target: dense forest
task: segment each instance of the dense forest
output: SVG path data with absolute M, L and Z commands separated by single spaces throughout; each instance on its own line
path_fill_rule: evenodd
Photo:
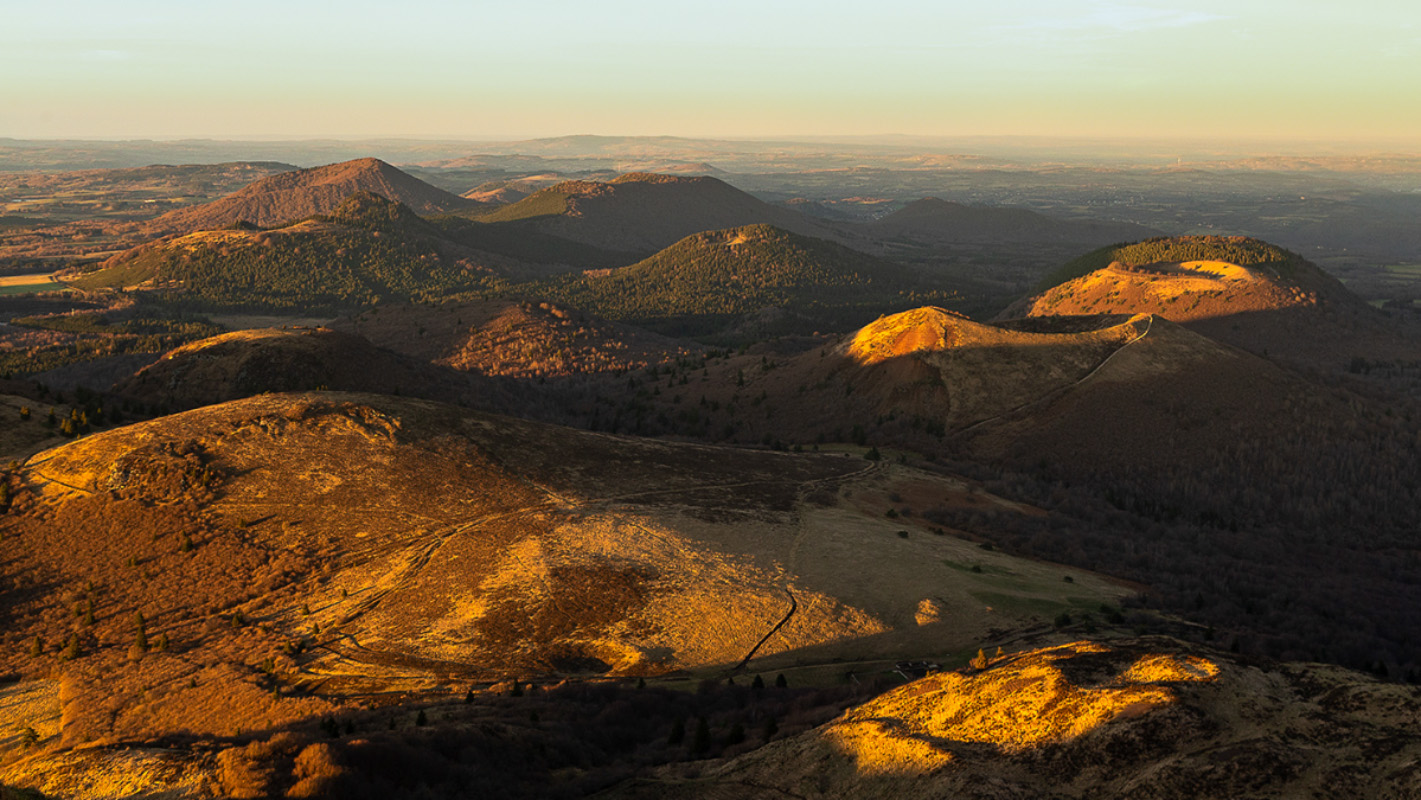
M 136 249 L 108 263 L 104 269 L 74 282 L 82 288 L 129 285 L 150 279 L 158 286 L 181 286 L 182 292 L 167 295 L 168 302 L 179 307 L 197 309 L 228 309 L 335 313 L 391 300 L 424 300 L 478 287 L 494 280 L 488 269 L 438 235 L 438 230 L 401 205 L 367 193 L 354 195 L 333 213 L 267 231 L 239 224 L 236 231 L 162 240 Z
M 518 288 L 529 295 L 546 297 L 612 320 L 635 324 L 666 334 L 703 337 L 725 332 L 739 317 L 768 309 L 782 309 L 800 318 L 794 328 L 836 330 L 852 327 L 880 314 L 928 304 L 951 303 L 955 294 L 935 287 L 904 268 L 825 241 L 800 236 L 766 225 L 753 226 L 696 234 L 636 264 L 609 272 L 568 276 Z
M 109 315 L 99 312 L 78 313 L 13 318 L 9 324 L 17 327 L 54 332 L 53 341 L 21 349 L 0 349 L 0 376 L 9 377 L 31 375 L 72 364 L 126 354 L 161 353 L 190 342 L 216 335 L 226 329 L 203 318 L 187 316 L 134 315 L 124 319 L 110 320 Z

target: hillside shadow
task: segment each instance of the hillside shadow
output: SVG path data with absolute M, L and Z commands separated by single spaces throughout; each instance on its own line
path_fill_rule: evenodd
M 1243 312 L 1194 320 L 1180 324 L 1189 329 L 1260 356 L 1311 369 L 1334 373 L 1346 369 L 1352 359 L 1413 361 L 1421 358 L 1421 326 L 1409 319 L 1396 317 L 1370 307 L 1334 308 L 1297 307 Z

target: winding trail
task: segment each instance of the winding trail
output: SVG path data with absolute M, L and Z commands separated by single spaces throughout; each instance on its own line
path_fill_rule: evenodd
M 386 587 L 372 591 L 343 613 L 330 629 L 330 638 L 316 646 L 339 659 L 362 663 L 390 660 L 443 668 L 451 672 L 468 672 L 474 664 L 370 649 L 359 643 L 347 627 L 358 619 L 377 609 L 391 594 L 407 588 L 447 542 L 456 535 L 471 533 L 484 525 L 503 519 L 544 512 L 579 512 L 602 509 L 612 504 L 709 491 L 778 484 L 793 484 L 798 487 L 796 507 L 803 508 L 812 489 L 825 484 L 838 484 L 861 479 L 884 468 L 882 464 L 870 462 L 863 467 L 835 475 L 806 481 L 787 479 L 749 480 L 697 483 L 679 487 L 642 490 L 582 499 L 568 497 L 539 484 L 529 482 L 530 486 L 548 495 L 546 500 L 445 525 L 427 533 L 365 548 L 359 554 L 364 564 L 379 557 L 414 550 L 412 557 Z M 790 549 L 784 589 L 789 600 L 789 609 L 726 674 L 732 674 L 743 669 L 771 639 L 791 621 L 798 609 L 798 600 L 789 584 L 807 529 L 800 512 L 800 525 Z M 569 618 L 574 616 L 556 602 L 556 594 L 545 586 L 558 611 Z M 402 677 L 414 677 L 415 673 L 407 673 Z
M 1070 384 L 994 416 L 976 422 L 951 432 L 947 438 L 955 438 L 987 424 L 1016 414 L 1031 407 L 1044 404 L 1049 404 L 1096 375 L 1117 355 L 1133 344 L 1143 339 L 1150 331 L 1155 315 L 1151 314 L 1147 318 L 1145 330 L 1113 351 L 1081 378 Z
M 742 671 L 759 650 L 792 619 L 798 608 L 797 599 L 791 587 L 799 551 L 808 531 L 802 511 L 809 487 L 832 481 L 837 482 L 863 478 L 876 471 L 882 471 L 883 465 L 871 462 L 867 466 L 846 475 L 806 482 L 801 484 L 796 503 L 799 520 L 798 529 L 792 543 L 788 557 L 785 591 L 790 601 L 790 607 L 786 613 L 747 653 L 737 664 L 727 670 L 726 674 L 734 674 Z
M 797 609 L 797 600 L 792 590 L 786 585 L 785 590 L 791 602 L 790 608 L 781 620 L 769 631 L 757 643 L 737 664 L 727 671 L 732 674 L 742 670 L 764 644 L 777 633 L 785 625 L 790 621 Z

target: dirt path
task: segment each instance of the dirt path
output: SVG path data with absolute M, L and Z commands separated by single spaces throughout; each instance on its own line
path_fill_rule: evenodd
M 744 669 L 749 662 L 765 644 L 791 620 L 798 608 L 797 600 L 790 585 L 796 572 L 796 564 L 799 551 L 808 532 L 804 514 L 800 511 L 807 502 L 807 495 L 811 487 L 831 481 L 845 481 L 863 478 L 874 472 L 883 469 L 881 464 L 871 462 L 867 466 L 846 475 L 812 481 L 801 484 L 796 502 L 798 521 L 798 528 L 788 556 L 786 584 L 784 589 L 790 601 L 790 607 L 786 613 L 747 653 L 737 664 L 728 670 L 726 674 L 734 674 Z
M 948 434 L 948 438 L 955 438 L 986 424 L 1008 417 L 1034 406 L 1048 404 L 1052 402 L 1096 375 L 1117 355 L 1131 345 L 1143 339 L 1150 331 L 1155 316 L 1149 314 L 1145 330 L 1113 351 L 1085 375 L 1069 385 L 1061 388 L 997 415 L 976 422 Z

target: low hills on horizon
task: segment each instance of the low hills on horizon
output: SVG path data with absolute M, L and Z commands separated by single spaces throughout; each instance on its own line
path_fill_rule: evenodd
M 991 243 L 1005 240 L 1059 244 L 1088 245 L 1141 239 L 1158 235 L 1159 231 L 1131 223 L 1062 220 L 1022 208 L 970 205 L 929 197 L 910 202 L 905 206 L 862 226 L 876 237 L 912 237 L 955 243 Z
M 1417 340 L 1298 254 L 1246 237 L 1180 236 L 923 199 L 872 224 L 812 220 L 711 179 L 644 174 L 554 184 L 506 205 L 421 210 L 367 188 L 324 206 L 357 176 L 383 176 L 385 191 L 424 191 L 372 159 L 305 171 L 191 213 L 213 221 L 238 209 L 326 208 L 292 220 L 172 233 L 69 278 L 109 305 L 11 320 L 5 339 L 102 356 L 118 332 L 169 330 L 176 347 L 107 388 L 0 381 L 9 466 L 0 470 L 0 617 L 0 701 L 34 731 L 0 728 L 0 781 L 64 795 L 76 779 L 190 796 L 396 796 L 415 792 L 412 762 L 433 795 L 568 796 L 939 796 L 945 791 L 1185 798 L 1222 784 L 1241 797 L 1415 789 L 1411 725 L 1421 680 L 1421 586 L 1414 544 L 1421 521 Z M 888 236 L 984 248 L 1009 235 L 1082 250 L 1117 232 L 1127 239 L 1068 261 L 988 322 L 959 312 L 958 273 L 870 254 Z M 1305 660 L 1367 670 L 1389 683 Z

